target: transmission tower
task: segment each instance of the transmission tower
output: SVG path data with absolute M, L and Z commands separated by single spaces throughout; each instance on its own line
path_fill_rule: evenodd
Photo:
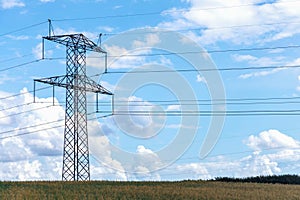
M 98 94 L 112 95 L 112 93 L 91 79 L 86 74 L 86 51 L 91 51 L 106 54 L 106 53 L 103 49 L 87 38 L 82 34 L 72 34 L 68 35 L 60 35 L 43 37 L 43 42 L 44 39 L 58 43 L 66 46 L 66 75 L 39 79 L 35 79 L 34 82 L 39 82 L 53 85 L 53 92 L 54 90 L 54 86 L 57 86 L 66 88 L 65 124 L 64 137 L 63 163 L 62 176 L 62 181 L 69 181 L 90 180 L 89 154 L 88 143 L 87 118 L 87 92 L 92 92 Z

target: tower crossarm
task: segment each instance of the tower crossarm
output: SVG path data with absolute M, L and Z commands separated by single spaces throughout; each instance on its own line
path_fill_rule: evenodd
M 90 78 L 86 76 L 80 75 L 63 75 L 61 76 L 57 76 L 46 78 L 39 79 L 35 79 L 34 81 L 52 85 L 55 86 L 71 89 L 83 90 L 84 91 L 98 93 L 109 95 L 114 95 L 110 91 L 94 81 Z M 67 84 L 66 81 L 67 79 L 71 80 L 75 80 L 77 78 L 84 80 L 85 84 L 84 85 L 86 86 L 82 86 L 71 84 Z
M 97 107 L 98 105 L 98 94 L 114 95 L 111 92 L 87 76 L 86 71 L 86 52 L 91 51 L 105 54 L 105 59 L 107 59 L 107 53 L 101 48 L 82 34 L 71 34 L 69 35 L 60 35 L 43 37 L 43 41 L 46 39 L 57 43 L 66 46 L 66 75 L 37 79 L 34 80 L 34 89 L 35 87 L 35 82 L 39 82 L 52 85 L 53 87 L 53 97 L 54 95 L 54 87 L 56 86 L 66 88 L 65 105 L 65 119 L 64 142 L 62 176 L 62 180 L 67 181 L 77 181 L 81 180 L 85 181 L 90 180 L 90 171 L 88 142 L 87 113 L 87 92 L 97 93 Z
M 100 53 L 107 53 L 101 47 L 97 46 L 94 42 L 90 40 L 82 34 L 70 34 L 68 35 L 47 36 L 42 38 L 48 40 L 67 46 L 79 49 L 83 49 Z

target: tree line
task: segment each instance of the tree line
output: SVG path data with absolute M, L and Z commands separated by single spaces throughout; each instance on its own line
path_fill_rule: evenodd
M 224 182 L 240 182 L 259 183 L 264 183 L 277 184 L 275 183 L 284 184 L 300 184 L 300 176 L 296 175 L 270 175 L 266 176 L 262 176 L 248 177 L 243 178 L 225 177 L 217 177 L 213 180 L 215 181 Z

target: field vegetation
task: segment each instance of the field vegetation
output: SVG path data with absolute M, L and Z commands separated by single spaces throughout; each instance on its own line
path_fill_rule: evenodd
M 130 182 L 108 181 L 73 182 L 65 182 L 57 181 L 49 182 L 45 181 L 29 182 L 0 182 L 0 199 L 14 200 L 37 199 L 122 199 L 205 199 L 300 199 L 300 185 L 283 184 L 273 183 L 248 183 L 236 181 L 223 182 L 221 181 L 212 180 L 210 181 L 190 181 L 168 182 Z

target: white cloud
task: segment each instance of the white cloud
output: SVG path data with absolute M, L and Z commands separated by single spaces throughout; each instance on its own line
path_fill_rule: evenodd
M 169 105 L 166 110 L 167 111 L 180 111 L 181 109 L 181 105 Z
M 260 77 L 269 75 L 274 74 L 285 69 L 286 68 L 274 68 L 276 69 L 262 71 L 250 73 L 243 74 L 239 76 L 239 78 L 244 79 L 245 79 L 253 77 Z
M 122 5 L 117 5 L 112 8 L 114 9 L 119 9 L 123 7 Z
M 25 3 L 19 0 L 1 0 L 1 7 L 4 9 L 10 9 L 16 7 L 24 7 L 25 5 Z
M 0 146 L 0 150 L 2 153 L 0 157 L 0 176 L 2 180 L 21 180 L 60 179 L 61 165 L 57 166 L 58 160 L 60 164 L 62 160 L 64 114 L 64 108 L 60 106 L 50 106 L 53 98 L 40 98 L 36 97 L 36 102 L 42 102 L 44 103 L 33 103 L 33 97 L 26 88 L 20 92 L 24 94 L 1 100 L 0 108 L 4 114 L 0 116 L 1 125 L 0 129 L 1 135 Z M 12 95 L 0 92 L 3 97 Z M 15 105 L 25 105 L 18 107 L 7 109 Z M 56 98 L 54 103 L 58 104 Z M 10 123 L 3 123 L 4 120 Z M 49 102 L 48 104 L 44 102 Z
M 36 180 L 40 179 L 42 175 L 40 169 L 41 171 L 41 163 L 37 160 L 32 161 L 28 161 L 24 160 L 24 161 L 15 162 L 9 163 L 10 162 L 5 163 L 1 163 L 0 175 L 2 180 L 16 181 L 16 180 L 20 181 L 31 180 Z
M 0 173 L 1 180 L 15 181 L 46 180 L 61 180 L 62 162 L 62 157 L 44 157 L 42 158 L 31 159 L 25 160 L 21 160 L 19 161 L 17 160 L 9 162 L 1 162 Z
M 115 175 L 109 176 L 111 177 L 115 177 L 117 181 L 118 180 L 127 180 L 126 172 L 122 165 L 122 163 L 117 160 L 113 158 L 113 149 L 111 145 L 107 136 L 102 135 L 98 135 L 102 133 L 98 133 L 97 135 L 92 135 L 89 140 L 90 149 L 91 153 L 95 159 L 100 160 L 97 162 L 100 162 L 103 166 L 104 167 L 94 166 L 93 168 L 93 172 L 94 176 L 99 177 L 97 178 L 102 178 L 106 177 L 105 173 L 102 172 L 109 171 L 110 173 L 114 172 Z
M 265 57 L 259 58 L 249 55 L 233 55 L 233 58 L 237 61 L 241 62 L 244 61 L 248 61 L 251 65 L 264 66 L 272 66 L 270 65 L 278 66 L 278 68 L 273 68 L 275 69 L 261 71 L 248 73 L 240 75 L 239 78 L 245 79 L 253 77 L 258 77 L 265 76 L 277 73 L 277 72 L 282 71 L 287 69 L 289 69 L 283 66 L 296 66 L 300 65 L 300 58 L 296 58 L 296 59 L 290 62 L 287 62 L 283 63 L 283 57 L 279 57 L 271 58 Z
M 55 0 L 40 0 L 40 2 L 44 3 L 55 2 Z
M 0 148 L 5 151 L 5 149 L 11 147 L 14 145 L 15 150 L 13 154 L 17 159 L 20 154 L 25 158 L 35 155 L 40 156 L 52 156 L 61 155 L 62 142 L 63 138 L 63 127 L 59 128 L 51 128 L 55 126 L 63 125 L 64 113 L 64 109 L 59 106 L 48 106 L 44 103 L 32 103 L 34 97 L 29 93 L 27 93 L 27 89 L 23 89 L 22 93 L 26 93 L 18 97 L 13 97 L 9 99 L 2 100 L 0 107 L 3 108 L 5 112 L 5 116 L 1 120 L 2 126 L 0 130 L 8 133 L 1 135 L 4 137 L 13 135 L 26 134 L 17 138 L 7 138 L 2 141 Z M 43 99 L 36 97 L 36 102 L 47 102 L 51 105 L 52 98 L 45 98 Z M 13 102 L 17 105 L 29 104 L 23 106 L 10 109 L 4 109 L 14 106 L 10 103 Z M 16 153 L 18 148 L 24 150 L 22 154 Z M 3 123 L 4 119 L 11 123 Z M 13 159 L 15 157 L 7 156 Z M 48 124 L 46 122 L 54 122 Z M 57 105 L 57 100 L 55 100 Z M 28 154 L 28 156 L 23 155 Z
M 236 61 L 240 62 L 247 61 L 252 61 L 257 60 L 257 57 L 250 55 L 242 55 L 234 54 L 233 57 Z
M 133 48 L 150 47 L 154 46 L 160 43 L 160 39 L 158 35 L 156 34 L 147 34 L 143 40 L 134 40 L 133 43 Z
M 140 66 L 144 64 L 146 59 L 142 56 L 125 56 L 123 55 L 132 54 L 142 54 L 148 52 L 148 50 L 145 50 L 133 52 L 126 49 L 126 48 L 115 45 L 108 45 L 104 44 L 102 47 L 107 53 L 108 57 L 107 64 L 107 68 L 110 69 L 132 69 Z M 105 64 L 105 60 L 103 57 L 103 55 L 99 55 L 99 53 L 91 53 L 91 54 L 87 56 L 87 66 L 93 67 L 96 68 L 101 71 L 104 72 Z
M 276 161 L 272 161 L 268 156 L 269 155 L 260 155 L 255 153 L 251 155 L 246 157 L 245 158 L 240 160 L 241 164 L 241 168 L 237 174 L 239 174 L 236 176 L 241 176 L 245 177 L 263 175 L 272 175 L 281 172 L 281 170 L 279 167 L 277 162 Z
M 198 73 L 196 81 L 199 82 L 205 83 L 206 84 L 207 83 L 205 78 L 199 74 Z
M 186 164 L 178 165 L 176 168 L 176 173 L 179 174 L 183 174 L 183 177 L 187 176 L 186 175 L 185 173 L 191 174 L 191 177 L 187 178 L 183 178 L 179 177 L 179 179 L 202 179 L 206 180 L 207 179 L 211 179 L 212 177 L 212 176 L 209 172 L 207 168 L 204 164 L 200 163 L 190 163 Z
M 29 36 L 21 35 L 19 36 L 7 35 L 7 37 L 13 40 L 28 40 L 29 38 Z
M 157 116 L 155 115 L 151 115 L 151 112 L 159 112 L 157 113 L 164 112 L 162 107 L 151 103 L 146 101 L 141 98 L 135 96 L 131 96 L 127 98 L 119 98 L 114 100 L 124 102 L 122 105 L 115 104 L 115 116 L 113 117 L 115 124 L 122 132 L 126 133 L 135 137 L 143 138 L 147 138 L 152 137 L 159 133 L 159 131 L 163 128 L 165 121 L 166 116 L 162 115 Z M 122 113 L 127 113 L 127 115 L 122 115 Z
M 108 26 L 102 26 L 98 28 L 101 30 L 103 30 L 107 32 L 112 32 L 116 29 L 114 27 Z
M 96 33 L 79 30 L 81 31 L 79 31 L 73 28 L 66 29 L 62 29 L 58 27 L 54 29 L 55 36 L 56 35 L 64 35 L 77 34 L 81 33 L 89 39 L 92 40 L 98 40 L 99 34 L 100 33 Z
M 0 131 L 15 130 L 14 132 L 10 132 L 2 136 L 3 137 L 16 134 L 29 133 L 29 134 L 22 136 L 3 139 L 0 142 L 0 149 L 2 153 L 0 157 L 0 175 L 2 180 L 34 180 L 47 179 L 54 180 L 60 179 L 62 160 L 63 136 L 63 120 L 52 124 L 47 124 L 47 122 L 56 121 L 60 119 L 64 119 L 64 108 L 59 106 L 44 108 L 48 104 L 42 103 L 38 103 L 32 104 L 33 96 L 24 89 L 21 92 L 26 94 L 0 101 L 0 109 L 13 106 L 11 102 L 17 105 L 22 104 L 29 104 L 26 106 L 7 110 L 3 117 L 8 118 L 10 123 L 1 124 Z M 137 146 L 136 152 L 137 158 L 134 163 L 130 163 L 125 159 L 124 163 L 115 158 L 116 153 L 116 149 L 112 147 L 107 136 L 98 131 L 104 129 L 107 134 L 107 127 L 102 127 L 106 124 L 101 124 L 97 121 L 88 121 L 89 135 L 89 142 L 91 153 L 101 160 L 102 166 L 91 164 L 91 169 L 92 177 L 96 179 L 123 180 L 128 180 L 127 170 L 139 172 L 136 174 L 129 175 L 131 180 L 149 179 L 156 180 L 160 180 L 159 174 L 152 171 L 161 165 L 159 158 L 152 150 L 141 145 Z M 48 102 L 50 106 L 53 98 L 40 98 L 36 97 L 36 102 Z M 10 94 L 0 92 L 1 96 L 9 96 Z M 131 97 L 130 100 L 137 100 L 137 97 Z M 36 110 L 29 112 L 25 111 L 42 108 L 40 110 Z M 53 129 L 51 128 L 58 125 L 62 127 Z M 113 133 L 113 129 L 108 131 Z M 21 112 L 25 112 L 22 114 L 17 114 Z M 23 127 L 29 127 L 24 129 Z
M 157 181 L 161 179 L 159 173 L 155 172 L 161 165 L 162 164 L 157 154 L 150 149 L 146 148 L 142 145 L 138 145 L 136 152 L 137 154 L 135 161 L 134 174 L 131 174 L 131 179 L 142 180 L 155 180 Z
M 42 45 L 44 44 L 40 43 L 38 44 L 32 49 L 32 53 L 33 53 L 36 59 L 41 59 L 42 57 L 43 49 Z M 44 56 L 45 58 L 50 57 L 52 56 L 53 52 L 52 50 L 47 50 L 44 52 Z
M 172 64 L 171 60 L 163 56 L 159 56 L 159 58 L 155 60 L 151 59 L 151 61 L 147 61 L 145 55 L 152 52 L 153 48 L 161 42 L 158 34 L 146 34 L 141 37 L 135 40 L 130 41 L 129 46 L 124 47 L 121 42 L 121 46 L 114 44 L 110 44 L 110 41 L 103 44 L 102 47 L 107 53 L 108 58 L 107 59 L 107 69 L 133 69 L 141 66 L 150 65 L 158 65 L 156 64 L 167 66 L 171 66 Z M 99 70 L 104 71 L 105 63 L 105 59 L 97 53 L 91 53 L 87 58 L 87 65 L 98 69 Z M 126 56 L 128 55 L 134 55 L 132 56 Z M 123 44 L 126 45 L 127 43 Z
M 1 140 L 0 147 L 2 153 L 0 157 L 0 161 L 3 162 L 13 162 L 19 161 L 26 160 L 32 157 L 33 155 L 33 154 L 28 146 L 26 146 L 22 140 L 23 139 L 17 138 L 9 138 Z
M 149 102 L 145 101 L 141 98 L 135 96 L 131 96 L 129 97 L 128 98 L 128 107 L 119 106 L 121 107 L 116 106 L 116 112 L 120 112 L 128 110 L 129 113 L 133 113 L 147 110 L 148 111 L 152 109 L 151 106 L 152 106 Z M 130 118 L 132 123 L 130 123 L 127 125 L 131 124 L 140 128 L 141 129 L 142 129 L 150 125 L 153 121 L 151 116 L 143 115 L 145 116 L 136 116 L 133 114 Z M 119 116 L 122 118 L 128 117 L 128 116 L 123 117 Z M 126 122 L 127 120 L 123 121 Z M 121 121 L 119 120 L 118 120 L 119 122 Z
M 240 62 L 247 62 L 251 65 L 258 66 L 267 66 L 278 65 L 283 64 L 283 61 L 284 57 L 260 57 L 260 58 L 250 55 L 243 55 L 235 54 L 231 57 L 233 57 L 235 61 Z
M 270 130 L 261 132 L 258 136 L 251 135 L 246 142 L 247 146 L 248 146 L 252 149 L 257 151 L 261 151 L 262 149 L 275 148 L 298 148 L 300 147 L 300 143 L 292 138 L 292 137 L 286 135 L 282 133 L 277 130 L 271 130 L 273 129 Z
M 291 62 L 290 62 L 285 65 L 291 66 L 295 65 L 297 65 L 295 66 L 300 65 L 300 58 L 297 58 Z
M 170 15 L 174 19 L 171 21 L 164 22 L 158 25 L 163 28 L 176 29 L 184 29 L 196 27 L 200 27 L 203 29 L 194 35 L 201 35 L 195 38 L 202 44 L 208 44 L 215 43 L 219 41 L 230 41 L 239 44 L 249 44 L 265 42 L 269 42 L 292 36 L 300 32 L 299 29 L 300 24 L 294 23 L 281 24 L 277 22 L 294 22 L 299 20 L 300 2 L 296 1 L 288 2 L 284 0 L 281 0 L 269 3 L 257 4 L 257 1 L 250 1 L 246 2 L 242 0 L 230 1 L 208 0 L 199 1 L 197 0 L 185 0 L 191 7 L 187 10 L 182 10 L 174 8 L 164 12 L 165 15 Z M 273 26 L 261 24 L 271 24 L 275 23 Z M 268 35 L 267 39 L 262 38 L 266 35 Z M 192 35 L 191 31 L 189 34 Z
M 157 169 L 157 168 L 161 163 L 161 162 L 157 154 L 150 149 L 146 148 L 142 145 L 138 145 L 136 151 L 139 157 L 140 158 L 135 161 L 138 163 L 139 167 L 147 168 L 149 172 L 150 171 L 153 171 Z
M 216 177 L 246 177 L 262 175 L 268 175 L 279 174 L 291 170 L 291 166 L 295 167 L 295 163 L 299 162 L 300 158 L 300 143 L 293 138 L 276 130 L 262 131 L 258 136 L 253 135 L 249 136 L 245 142 L 253 151 L 253 152 L 240 158 L 234 159 L 226 155 L 209 157 L 199 162 L 193 162 L 182 164 L 174 164 L 161 171 L 160 175 L 164 178 L 164 173 L 171 174 L 173 180 L 192 179 L 210 179 Z
M 17 79 L 14 77 L 12 77 L 5 74 L 1 74 L 3 75 L 0 75 L 0 85 L 4 84 L 5 83 L 14 81 Z

